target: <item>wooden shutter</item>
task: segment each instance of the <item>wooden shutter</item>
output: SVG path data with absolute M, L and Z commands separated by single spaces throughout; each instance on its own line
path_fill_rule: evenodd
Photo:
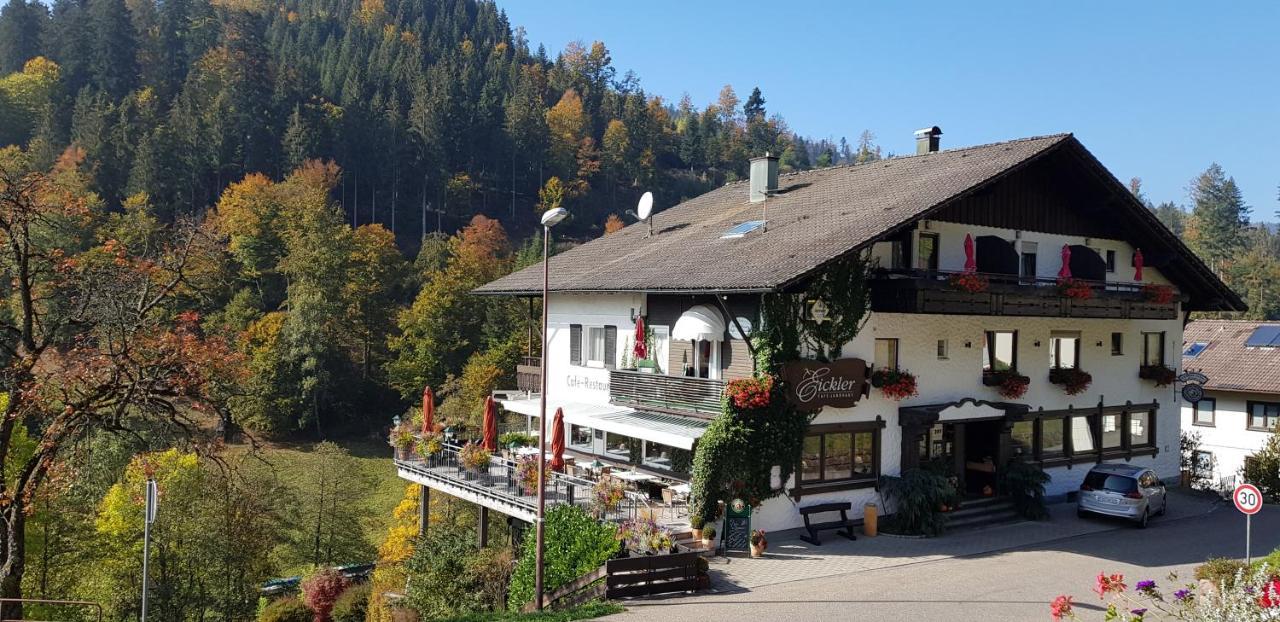
M 582 350 L 582 325 L 578 324 L 571 324 L 570 329 L 570 363 L 573 365 L 583 365 Z
M 604 366 L 609 369 L 614 369 L 616 366 L 617 326 L 605 326 L 604 347 Z

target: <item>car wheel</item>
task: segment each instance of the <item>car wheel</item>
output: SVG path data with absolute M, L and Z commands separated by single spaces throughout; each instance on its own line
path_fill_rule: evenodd
M 1143 529 L 1147 528 L 1149 520 L 1149 509 L 1145 509 L 1140 519 L 1136 523 L 1136 528 Z
M 1162 502 L 1162 506 L 1158 516 L 1164 517 L 1167 513 L 1168 507 L 1168 503 L 1167 492 L 1163 497 Z

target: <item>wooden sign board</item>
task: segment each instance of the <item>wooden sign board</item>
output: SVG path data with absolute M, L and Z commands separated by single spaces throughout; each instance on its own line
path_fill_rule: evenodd
M 854 406 L 861 397 L 869 395 L 871 366 L 863 359 L 849 358 L 828 362 L 805 360 L 792 361 L 783 365 L 782 376 L 787 385 L 787 397 L 792 404 L 802 411 L 816 411 L 826 406 L 845 408 Z
M 723 528 L 722 543 L 725 553 L 738 552 L 744 553 L 749 552 L 751 531 L 751 507 L 741 499 L 734 499 L 727 505 Z

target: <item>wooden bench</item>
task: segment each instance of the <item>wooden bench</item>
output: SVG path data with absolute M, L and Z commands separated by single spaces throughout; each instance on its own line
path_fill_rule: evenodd
M 856 540 L 853 530 L 854 522 L 848 519 L 847 513 L 852 507 L 851 502 L 837 502 L 814 505 L 800 508 L 799 510 L 804 519 L 804 526 L 809 535 L 801 535 L 799 539 L 814 545 L 821 545 L 818 535 L 819 531 L 832 530 L 837 530 L 837 534 L 852 540 Z M 811 516 L 815 514 L 829 513 L 832 512 L 840 512 L 840 520 L 820 523 L 811 523 Z

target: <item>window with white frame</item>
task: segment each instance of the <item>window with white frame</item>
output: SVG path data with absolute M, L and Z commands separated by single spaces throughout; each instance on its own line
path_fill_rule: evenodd
M 1216 426 L 1216 399 L 1206 397 L 1192 405 L 1193 416 L 1192 421 L 1193 425 L 1206 426 Z

